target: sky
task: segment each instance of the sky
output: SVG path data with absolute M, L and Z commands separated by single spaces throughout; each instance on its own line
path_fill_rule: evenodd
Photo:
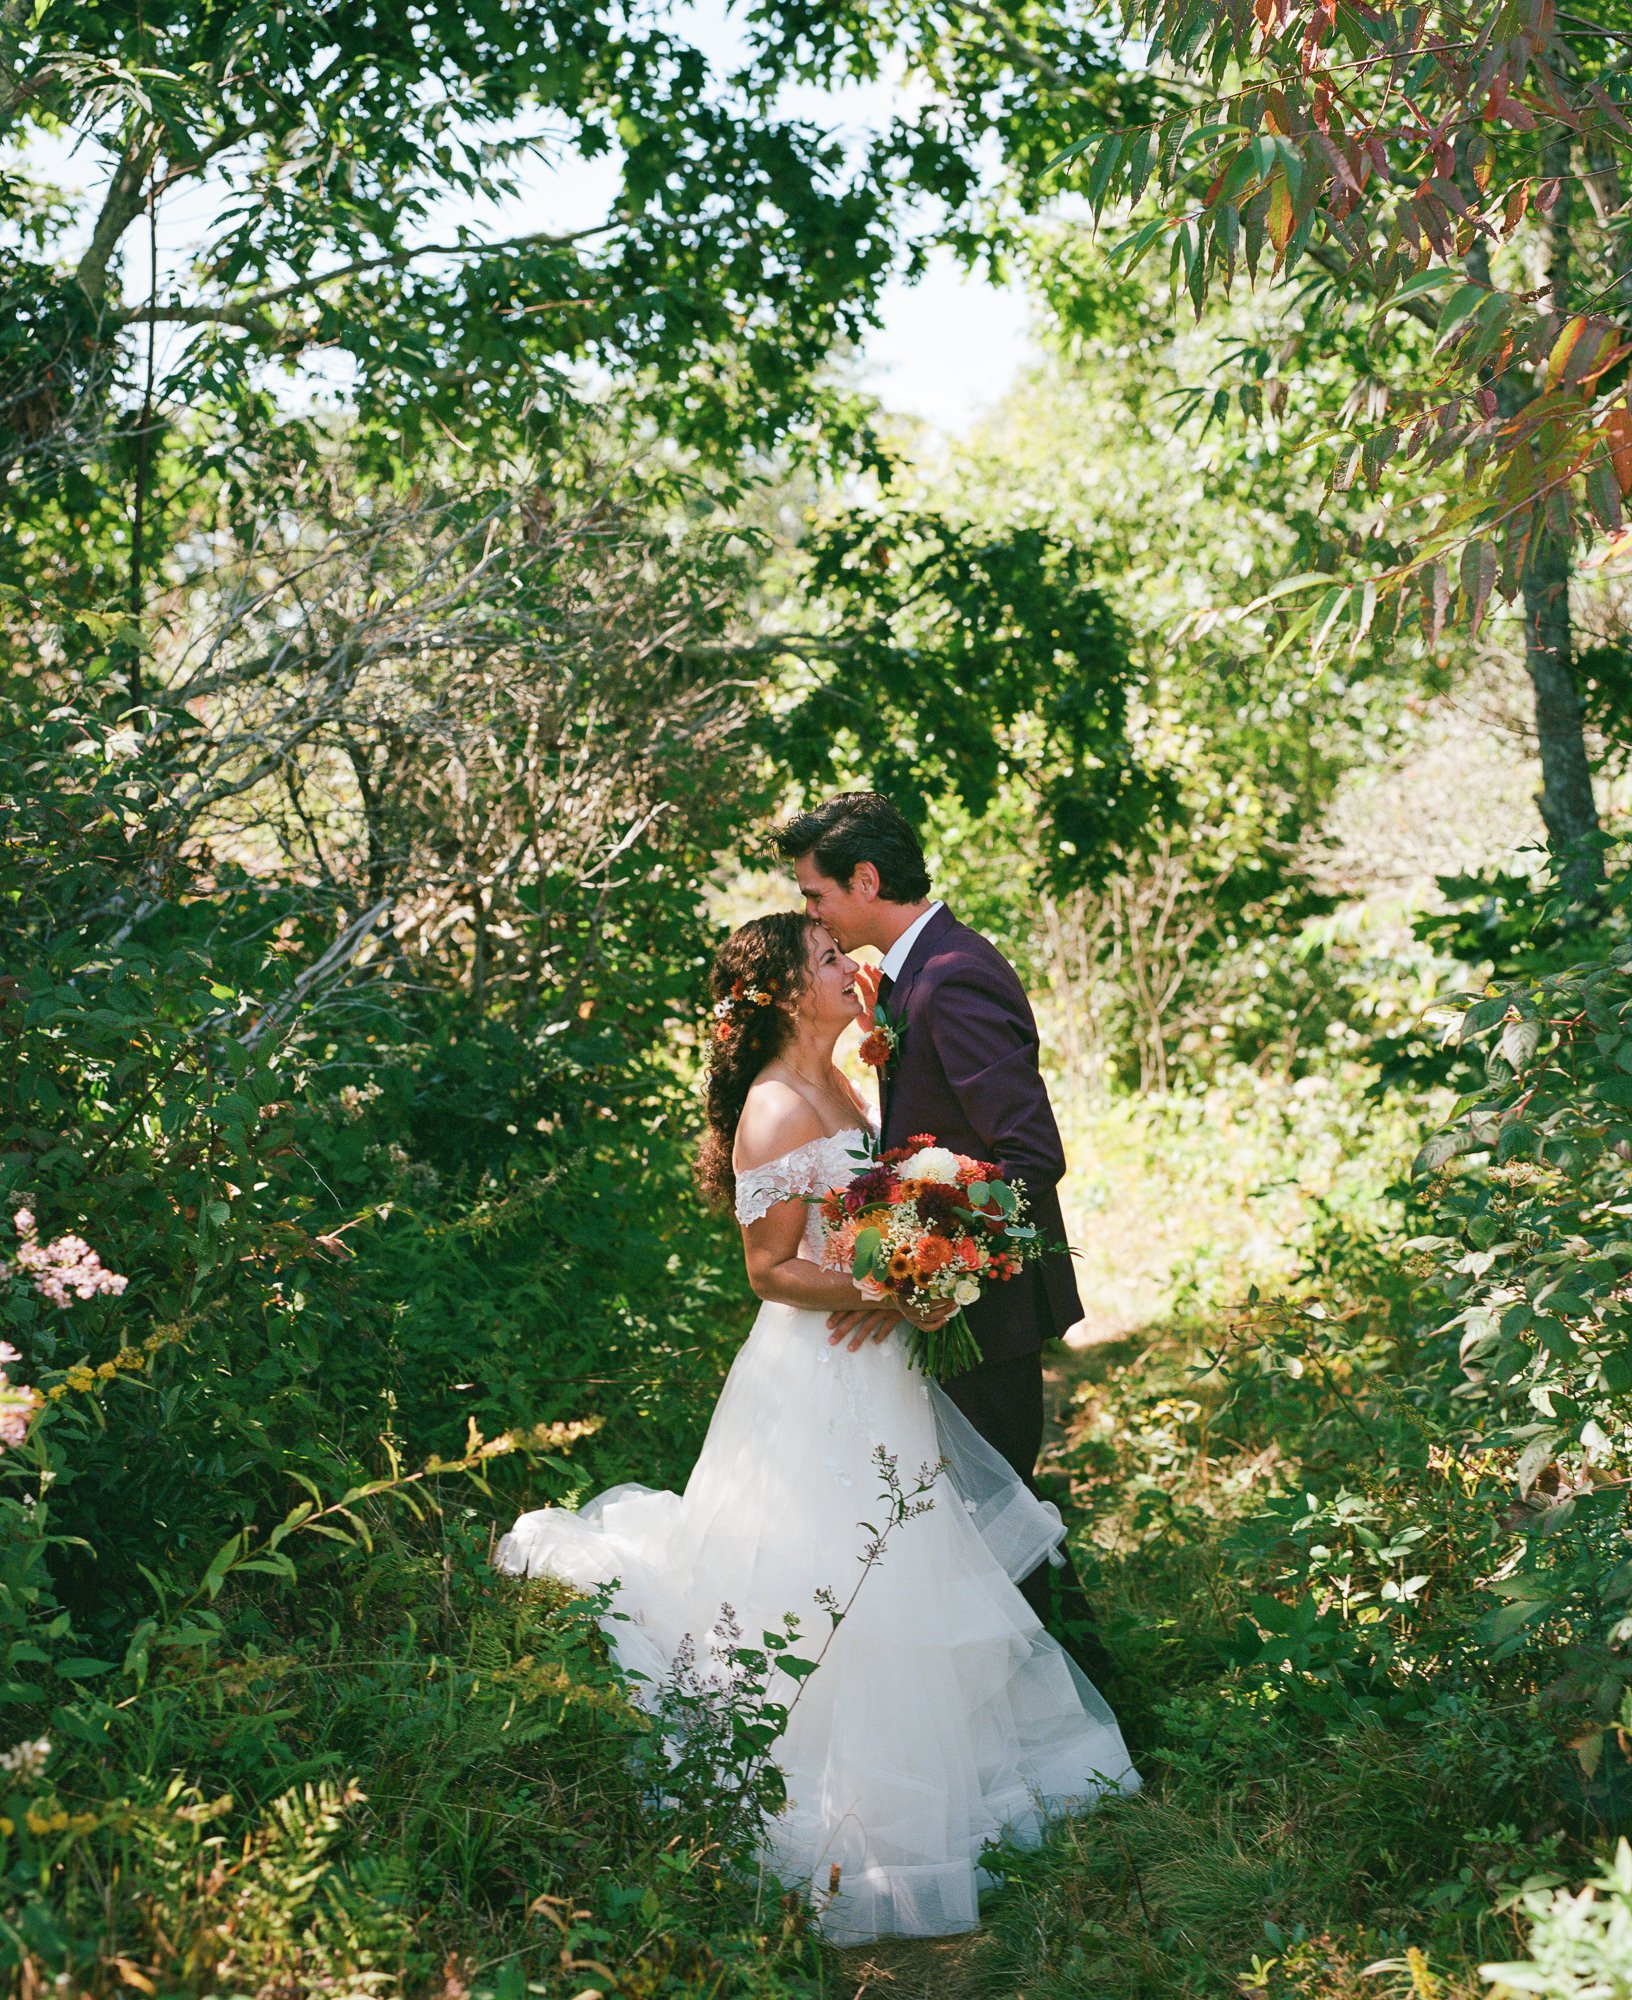
M 919 418 L 949 436 L 960 436 L 1001 396 L 1035 354 L 1025 297 L 963 272 L 948 252 L 935 252 L 926 275 L 915 287 L 893 282 L 883 293 L 881 323 L 857 356 L 859 383 L 892 410 Z M 616 166 L 574 159 L 524 162 L 522 191 L 513 201 L 472 204 L 461 199 L 444 202 L 427 226 L 426 240 L 440 240 L 459 224 L 499 237 L 533 229 L 571 229 L 598 220 L 604 213 Z M 833 90 L 801 85 L 783 91 L 777 109 L 859 135 L 885 120 L 898 104 L 899 84 L 885 81 Z M 187 259 L 219 202 L 222 190 L 205 183 L 159 205 L 159 276 Z M 725 0 L 679 0 L 672 10 L 676 25 L 723 70 L 741 54 L 742 42 Z M 91 213 L 106 170 L 101 156 L 50 141 L 31 146 L 30 159 L 62 186 L 85 189 Z M 138 229 L 129 236 L 124 275 L 127 296 L 145 297 L 150 282 L 145 244 Z

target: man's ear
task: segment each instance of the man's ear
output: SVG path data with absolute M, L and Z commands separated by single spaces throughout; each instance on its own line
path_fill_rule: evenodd
M 855 865 L 850 885 L 851 892 L 861 895 L 870 900 L 876 900 L 879 894 L 880 878 L 876 865 L 863 859 Z

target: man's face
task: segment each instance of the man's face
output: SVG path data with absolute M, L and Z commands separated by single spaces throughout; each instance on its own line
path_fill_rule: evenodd
M 875 875 L 869 863 L 859 863 L 847 888 L 824 874 L 809 855 L 797 858 L 793 870 L 809 916 L 824 925 L 845 952 L 874 943 L 871 933 L 877 905 Z

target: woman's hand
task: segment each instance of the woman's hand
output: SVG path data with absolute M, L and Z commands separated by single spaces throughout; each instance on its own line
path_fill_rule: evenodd
M 863 1005 L 868 1020 L 874 1017 L 882 969 L 876 965 L 859 965 L 853 982 L 858 998 Z
M 902 1306 L 898 1308 L 902 1317 L 923 1331 L 938 1331 L 960 1310 L 954 1301 L 938 1301 L 917 1307 Z

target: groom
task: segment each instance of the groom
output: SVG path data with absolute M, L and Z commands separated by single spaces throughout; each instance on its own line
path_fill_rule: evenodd
M 912 829 L 886 798 L 859 791 L 834 796 L 779 828 L 774 845 L 793 867 L 809 915 L 824 925 L 846 953 L 870 945 L 883 955 L 877 998 L 897 1030 L 899 1043 L 881 1075 L 883 1147 L 897 1147 L 913 1134 L 930 1133 L 946 1148 L 996 1161 L 1027 1197 L 1030 1221 L 1045 1241 L 1065 1242 L 1057 1188 L 1067 1164 L 1038 1062 L 1038 1035 L 1025 991 L 1003 954 L 931 896 L 925 857 Z M 983 1362 L 941 1386 L 977 1430 L 1031 1487 L 1043 1433 L 1042 1347 L 1082 1316 L 1070 1259 L 1064 1252 L 1039 1259 L 965 1309 Z M 1039 1618 L 1055 1629 L 1092 1680 L 1101 1686 L 1115 1670 L 1093 1628 L 1070 1557 L 1062 1568 L 1044 1563 L 1019 1586 Z M 836 1333 L 887 1332 L 895 1316 L 859 1311 L 831 1316 Z

